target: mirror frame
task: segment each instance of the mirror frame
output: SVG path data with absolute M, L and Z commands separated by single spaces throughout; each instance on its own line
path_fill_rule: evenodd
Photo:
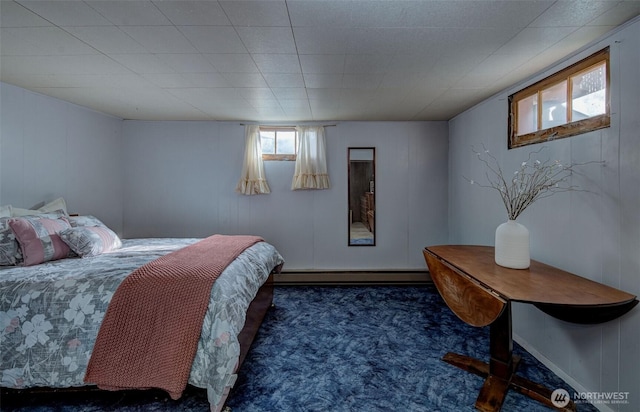
M 375 208 L 376 202 L 376 190 L 375 186 L 376 166 L 376 147 L 348 147 L 347 151 L 348 193 L 348 214 L 347 221 L 348 246 L 376 246 L 376 217 L 377 213 Z M 370 227 L 373 238 L 372 243 L 353 243 L 351 232 L 353 207 L 358 205 L 352 205 L 352 200 L 351 191 L 352 187 L 351 176 L 352 171 L 351 160 L 351 156 L 352 150 L 371 150 L 372 154 L 372 164 L 373 190 L 365 193 L 371 193 L 372 202 L 374 206 L 373 209 L 373 218 Z

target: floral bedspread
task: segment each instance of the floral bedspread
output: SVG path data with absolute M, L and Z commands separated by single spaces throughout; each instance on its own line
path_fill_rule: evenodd
M 0 386 L 11 388 L 24 388 L 37 386 L 56 387 L 81 386 L 99 327 L 112 296 L 121 281 L 136 268 L 174 250 L 195 242 L 200 239 L 166 238 L 124 239 L 122 249 L 89 258 L 66 259 L 29 267 L 3 267 L 0 271 Z M 197 353 L 190 373 L 189 384 L 207 389 L 211 406 L 219 404 L 226 387 L 233 385 L 240 351 L 237 336 L 244 324 L 247 308 L 261 285 L 275 266 L 283 263 L 283 259 L 273 246 L 266 242 L 259 242 L 248 249 L 229 265 L 216 281 L 212 289 L 209 307 L 205 317 Z

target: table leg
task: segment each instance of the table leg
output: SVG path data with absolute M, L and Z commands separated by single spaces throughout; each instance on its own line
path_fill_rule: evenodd
M 518 364 L 519 358 L 514 361 L 512 354 L 513 346 L 511 324 L 511 303 L 507 302 L 504 309 L 500 315 L 490 326 L 490 353 L 489 374 L 486 379 L 476 401 L 475 405 L 476 409 L 487 412 L 498 411 L 501 409 L 503 403 L 510 385 L 512 377 Z
M 486 363 L 470 357 L 453 353 L 448 353 L 443 357 L 444 361 L 469 372 L 485 378 L 485 381 L 480 391 L 475 404 L 476 409 L 486 412 L 495 412 L 500 411 L 507 393 L 510 388 L 550 407 L 555 408 L 551 401 L 551 390 L 541 385 L 521 377 L 515 374 L 520 359 L 518 355 L 513 355 L 513 347 L 511 323 L 511 306 L 509 302 L 502 313 L 490 326 L 490 363 Z M 561 410 L 566 411 L 575 411 L 575 404 L 571 402 Z

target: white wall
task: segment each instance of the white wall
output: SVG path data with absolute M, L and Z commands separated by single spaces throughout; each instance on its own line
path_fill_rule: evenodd
M 329 175 L 332 183 L 332 189 L 320 191 L 290 191 L 294 162 L 265 162 L 265 170 L 271 190 L 270 195 L 244 196 L 234 192 L 240 174 L 244 150 L 244 128 L 239 123 L 221 122 L 164 122 L 124 121 L 123 169 L 125 174 L 124 200 L 125 237 L 165 236 L 205 236 L 215 233 L 250 233 L 260 235 L 277 246 L 285 258 L 287 270 L 426 269 L 421 250 L 427 245 L 447 242 L 447 122 L 345 122 L 326 128 Z M 347 247 L 348 214 L 347 192 L 347 147 L 376 146 L 376 247 Z
M 263 236 L 278 247 L 287 260 L 287 270 L 425 270 L 422 247 L 447 241 L 447 122 L 345 122 L 326 129 L 331 189 L 322 191 L 290 191 L 294 162 L 267 162 L 265 167 L 272 193 L 260 196 L 241 196 L 234 191 L 240 173 L 244 147 L 244 128 L 237 123 L 215 122 L 158 122 L 124 121 L 2 82 L 0 92 L 0 203 L 26 208 L 64 196 L 71 213 L 94 214 L 124 237 L 200 237 L 215 233 L 255 233 Z M 376 188 L 377 192 L 377 245 L 373 247 L 347 247 L 347 148 L 351 146 L 375 146 L 377 150 Z
M 70 213 L 94 214 L 117 232 L 122 232 L 122 201 L 121 136 L 122 120 L 0 82 L 0 205 L 11 204 L 17 207 L 29 208 L 40 203 L 49 201 L 61 196 L 65 198 Z
M 598 44 L 541 74 L 525 84 L 515 86 L 456 117 L 449 124 L 450 151 L 449 158 L 449 242 L 492 245 L 495 228 L 508 217 L 496 192 L 468 184 L 461 176 L 481 180 L 484 173 L 483 167 L 471 151 L 471 145 L 479 149 L 482 143 L 500 160 L 505 170 L 515 170 L 531 151 L 538 149 L 540 144 L 507 151 L 507 95 L 607 46 L 611 46 L 611 128 L 546 143 L 551 158 L 566 162 L 603 161 L 604 165 L 584 166 L 584 176 L 575 175 L 573 183 L 590 191 L 557 194 L 530 207 L 518 220 L 530 229 L 532 258 L 640 296 L 640 20 L 636 20 Z M 640 406 L 640 308 L 636 308 L 621 318 L 601 325 L 585 326 L 569 324 L 549 317 L 530 305 L 515 304 L 513 322 L 516 340 L 581 390 L 602 392 L 615 391 L 629 392 L 629 404 L 619 406 L 620 411 L 638 411 Z

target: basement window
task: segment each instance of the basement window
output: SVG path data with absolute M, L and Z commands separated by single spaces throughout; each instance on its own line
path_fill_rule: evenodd
M 569 67 L 562 70 L 514 94 L 509 97 L 509 134 L 508 149 L 585 133 L 610 126 L 609 48 L 606 48 Z
M 295 127 L 260 127 L 260 135 L 263 160 L 271 160 L 292 161 L 296 161 L 297 145 L 297 132 Z

